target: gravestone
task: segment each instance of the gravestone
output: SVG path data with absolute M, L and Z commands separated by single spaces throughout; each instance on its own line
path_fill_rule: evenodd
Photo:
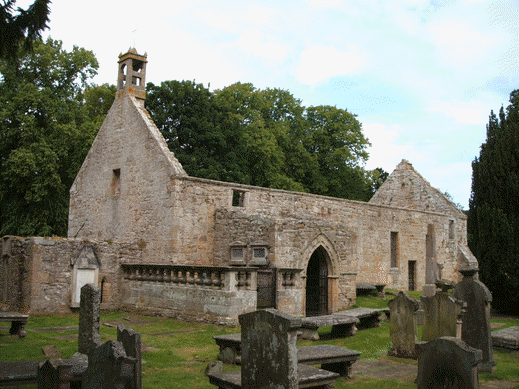
M 475 389 L 479 388 L 477 367 L 478 363 L 482 358 L 482 352 L 467 345 L 462 340 L 452 337 L 441 337 L 428 342 L 424 347 L 424 349 L 419 358 L 418 365 L 418 376 L 416 381 L 418 389 L 441 389 L 445 388 L 453 389 L 457 388 L 462 389 Z
M 461 300 L 466 303 L 466 312 L 463 317 L 463 322 L 461 334 L 461 339 L 469 346 L 482 351 L 482 360 L 478 366 L 479 371 L 490 372 L 495 372 L 495 363 L 493 355 L 490 321 L 490 304 L 492 300 L 491 293 L 485 285 L 474 277 L 477 273 L 479 269 L 467 269 L 459 271 L 463 276 L 462 281 L 455 286 L 453 296 L 457 299 Z
M 400 292 L 395 298 L 388 303 L 390 310 L 390 326 L 391 342 L 392 346 L 389 352 L 389 355 L 405 358 L 416 358 L 417 329 L 415 314 L 419 306 L 419 302 L 411 298 L 405 292 Z
M 120 342 L 110 340 L 101 345 L 98 345 L 92 348 L 88 356 L 88 366 L 83 376 L 82 385 L 82 389 L 129 389 L 134 388 L 134 382 L 135 369 L 137 362 L 136 358 L 128 357 L 123 346 Z
M 81 289 L 79 324 L 78 349 L 79 353 L 88 355 L 92 348 L 99 344 L 100 316 L 100 298 L 101 294 L 99 289 L 93 284 L 85 284 Z
M 424 319 L 422 341 L 429 341 L 440 337 L 447 336 L 455 337 L 457 334 L 458 319 L 461 317 L 463 302 L 454 298 L 448 293 L 448 289 L 452 288 L 453 283 L 448 281 L 437 281 L 436 285 L 442 290 L 431 297 L 422 297 L 421 301 L 424 312 Z
M 301 319 L 294 317 L 273 309 L 267 309 L 239 315 L 239 321 L 242 328 L 242 358 L 241 381 L 243 389 L 269 388 L 290 389 L 298 388 L 298 364 L 296 343 L 297 339 L 297 331 L 302 325 Z
M 132 389 L 142 389 L 142 365 L 141 334 L 136 332 L 131 329 L 127 329 L 122 325 L 117 326 L 117 341 L 121 343 L 124 349 L 127 356 L 135 359 L 136 361 L 134 372 L 134 376 L 132 382 Z
M 70 389 L 70 382 L 72 378 L 72 365 L 64 362 L 60 359 L 52 359 L 38 364 L 37 376 L 38 378 L 38 389 Z

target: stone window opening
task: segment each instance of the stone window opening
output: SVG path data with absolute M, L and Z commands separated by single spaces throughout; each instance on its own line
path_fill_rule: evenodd
M 390 267 L 393 268 L 397 268 L 398 266 L 398 232 L 391 232 L 390 241 Z
M 244 243 L 240 242 L 233 242 L 230 246 L 230 263 L 231 265 L 242 266 L 246 264 L 246 246 Z
M 120 76 L 121 83 L 120 88 L 124 88 L 126 83 L 126 78 L 127 68 L 126 64 L 122 64 L 120 67 L 120 71 L 121 77 Z
M 449 230 L 448 228 L 449 239 L 452 240 L 455 238 L 455 224 L 454 220 L 449 220 Z
M 250 264 L 254 266 L 264 266 L 268 265 L 268 248 L 266 244 L 262 243 L 256 243 L 250 246 L 252 246 L 252 258 Z
M 113 169 L 112 182 L 111 188 L 112 190 L 112 195 L 117 198 L 120 194 L 120 188 L 121 170 L 119 169 Z
M 132 79 L 132 81 L 133 85 L 137 86 L 141 86 L 141 79 L 142 78 L 138 77 L 133 76 Z
M 232 197 L 232 206 L 235 207 L 244 207 L 244 202 L 245 192 L 237 190 L 233 190 Z

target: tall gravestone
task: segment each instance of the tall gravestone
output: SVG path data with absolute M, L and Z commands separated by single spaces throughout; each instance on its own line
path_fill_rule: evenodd
M 440 292 L 431 297 L 422 297 L 421 301 L 424 312 L 424 319 L 422 341 L 429 341 L 440 337 L 447 336 L 455 337 L 457 333 L 457 323 L 462 311 L 463 302 L 454 298 L 448 293 L 448 289 L 453 288 L 453 283 L 448 281 L 437 281 L 436 286 L 442 289 Z
M 132 389 L 142 389 L 142 369 L 141 334 L 136 332 L 131 329 L 127 329 L 122 325 L 117 326 L 117 341 L 122 344 L 124 349 L 127 356 L 135 359 L 136 360 L 134 372 L 134 376 L 132 382 Z
M 81 289 L 79 325 L 78 348 L 79 353 L 88 355 L 92 348 L 99 344 L 100 318 L 100 298 L 101 294 L 99 289 L 93 284 L 90 283 L 85 285 Z
M 239 315 L 239 321 L 242 328 L 242 358 L 241 379 L 242 389 L 254 389 L 258 388 L 273 389 L 293 389 L 298 388 L 298 372 L 296 343 L 297 339 L 297 329 L 301 327 L 301 319 L 286 314 L 273 309 L 267 309 Z
M 477 366 L 482 357 L 481 351 L 467 346 L 462 340 L 452 337 L 441 337 L 428 342 L 424 347 L 424 349 L 419 358 L 418 365 L 418 376 L 416 381 L 418 389 L 479 389 Z
M 418 301 L 411 298 L 404 292 L 400 292 L 393 300 L 388 303 L 390 310 L 390 321 L 391 347 L 389 355 L 405 358 L 416 358 L 417 327 L 415 313 L 418 309 L 419 305 Z
M 492 299 L 489 289 L 480 281 L 474 278 L 479 269 L 466 269 L 459 272 L 463 275 L 462 281 L 455 286 L 453 293 L 454 297 L 466 303 L 466 311 L 463 317 L 463 322 L 461 334 L 462 340 L 468 345 L 474 348 L 482 351 L 482 360 L 478 366 L 479 371 L 490 372 L 495 372 L 495 363 L 493 355 L 490 321 L 490 306 Z

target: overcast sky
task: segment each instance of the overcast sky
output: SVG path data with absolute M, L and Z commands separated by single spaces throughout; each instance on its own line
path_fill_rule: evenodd
M 510 92 L 519 86 L 519 2 L 515 0 L 448 0 L 442 1 L 402 0 L 210 1 L 148 1 L 91 0 L 87 2 L 52 0 L 50 30 L 45 35 L 62 41 L 68 51 L 75 45 L 94 51 L 100 64 L 99 74 L 94 81 L 98 84 L 116 82 L 118 54 L 135 45 L 138 53 L 148 53 L 147 82 L 159 83 L 166 80 L 194 80 L 212 89 L 225 87 L 239 81 L 253 83 L 256 88 L 284 88 L 308 105 L 334 105 L 357 115 L 370 142 L 368 169 L 379 167 L 391 172 L 402 159 L 407 159 L 435 187 L 452 195 L 455 201 L 467 209 L 471 185 L 471 165 L 486 137 L 486 125 L 491 110 L 498 111 L 501 105 L 507 106 Z M 19 0 L 17 5 L 22 7 L 33 2 Z

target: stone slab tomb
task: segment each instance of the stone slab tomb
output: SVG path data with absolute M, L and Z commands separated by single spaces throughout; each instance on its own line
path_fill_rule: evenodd
M 436 285 L 441 288 L 441 291 L 431 297 L 422 297 L 421 304 L 424 311 L 424 317 L 422 341 L 429 341 L 440 337 L 447 336 L 456 337 L 458 329 L 458 322 L 461 318 L 463 302 L 456 299 L 448 293 L 448 289 L 452 287 L 452 283 L 444 281 L 437 281 Z
M 388 303 L 390 310 L 390 321 L 391 347 L 389 355 L 405 358 L 416 358 L 416 344 L 418 340 L 417 333 L 417 327 L 415 314 L 419 306 L 419 302 L 411 298 L 405 292 L 400 292 L 395 298 Z
M 25 326 L 29 319 L 29 315 L 22 314 L 15 312 L 0 312 L 0 322 L 11 322 L 11 326 L 9 332 L 10 335 L 15 335 L 21 338 L 26 336 Z
M 492 342 L 494 347 L 498 347 L 513 350 L 519 350 L 519 327 L 515 326 L 510 327 L 492 332 L 491 337 L 492 335 Z
M 482 352 L 469 346 L 461 340 L 454 337 L 441 337 L 428 342 L 425 346 L 419 358 L 418 365 L 418 376 L 416 381 L 418 389 L 479 389 L 478 374 L 478 363 L 482 358 Z
M 248 389 L 265 388 L 288 389 L 318 387 L 323 388 L 333 388 L 335 379 L 339 378 L 339 374 L 298 363 L 298 353 L 296 345 L 298 330 L 301 326 L 301 319 L 289 315 L 274 309 L 266 309 L 240 315 L 239 319 L 242 330 L 242 366 L 240 371 L 223 372 L 223 365 L 221 361 L 209 364 L 206 372 L 211 384 L 227 389 L 244 388 Z
M 466 311 L 463 317 L 463 321 L 461 333 L 461 339 L 469 346 L 482 351 L 482 359 L 478 366 L 479 371 L 490 372 L 495 372 L 495 363 L 493 353 L 490 322 L 490 306 L 492 299 L 489 289 L 481 282 L 473 277 L 478 273 L 478 269 L 468 269 L 459 271 L 463 274 L 463 280 L 454 287 L 453 297 L 466 303 Z

